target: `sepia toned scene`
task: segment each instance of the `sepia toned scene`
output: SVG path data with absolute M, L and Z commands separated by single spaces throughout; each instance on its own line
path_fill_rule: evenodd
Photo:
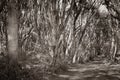
M 120 0 L 0 0 L 0 80 L 120 80 Z

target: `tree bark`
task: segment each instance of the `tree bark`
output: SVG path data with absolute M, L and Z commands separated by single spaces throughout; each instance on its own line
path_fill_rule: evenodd
M 8 16 L 7 20 L 8 24 L 7 29 L 7 36 L 8 34 L 7 38 L 8 42 L 7 46 L 8 50 L 8 55 L 10 59 L 10 61 L 16 61 L 18 58 L 18 25 L 17 14 L 17 10 L 15 4 L 15 0 L 12 0 L 12 2 L 9 1 L 8 6 L 9 10 L 8 11 Z
M 18 20 L 17 15 L 16 1 L 14 0 L 9 0 L 8 5 L 8 9 L 7 24 L 8 22 L 7 29 L 7 43 L 8 57 L 8 72 L 9 80 L 16 80 L 17 79 L 16 75 L 17 77 L 16 73 L 16 70 L 18 70 L 17 63 L 18 65 L 18 22 L 17 18 Z

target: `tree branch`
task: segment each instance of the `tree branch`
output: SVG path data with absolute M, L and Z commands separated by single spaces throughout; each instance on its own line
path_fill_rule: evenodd
M 2 12 L 4 7 L 6 3 L 6 0 L 2 0 L 0 3 L 0 14 Z

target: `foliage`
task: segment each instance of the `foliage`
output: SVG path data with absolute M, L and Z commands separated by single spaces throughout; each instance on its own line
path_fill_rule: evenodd
M 19 49 L 20 61 L 25 68 L 27 68 L 34 69 L 38 67 L 45 72 L 44 70 L 53 70 L 55 73 L 58 68 L 60 69 L 63 65 L 65 69 L 66 68 L 68 64 L 75 63 L 85 63 L 99 56 L 103 57 L 111 61 L 115 61 L 117 59 L 115 55 L 119 55 L 120 39 L 119 35 L 120 31 L 119 27 L 120 21 L 119 16 L 120 14 L 118 0 L 114 1 L 110 0 L 111 1 L 105 0 L 25 0 L 27 1 L 22 0 L 18 0 L 17 4 L 18 4 L 19 13 L 18 17 L 19 21 L 18 22 L 19 28 L 18 32 L 19 36 Z M 0 7 L 0 15 L 1 13 L 0 20 L 0 54 L 4 53 L 4 56 L 7 56 L 6 43 L 7 45 L 6 33 L 7 29 L 6 28 L 7 23 L 6 22 L 8 8 L 7 10 L 7 4 L 3 5 L 1 5 L 4 0 L 1 1 L 0 4 L 3 8 L 2 10 Z M 104 7 L 105 9 L 101 8 Z

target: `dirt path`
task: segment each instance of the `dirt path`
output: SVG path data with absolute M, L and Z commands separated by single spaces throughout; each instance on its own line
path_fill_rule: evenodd
M 77 64 L 69 67 L 68 72 L 61 73 L 59 74 L 55 74 L 49 77 L 47 80 L 120 80 L 120 64 L 111 65 L 107 64 L 100 63 L 98 64 L 95 62 L 87 64 Z

